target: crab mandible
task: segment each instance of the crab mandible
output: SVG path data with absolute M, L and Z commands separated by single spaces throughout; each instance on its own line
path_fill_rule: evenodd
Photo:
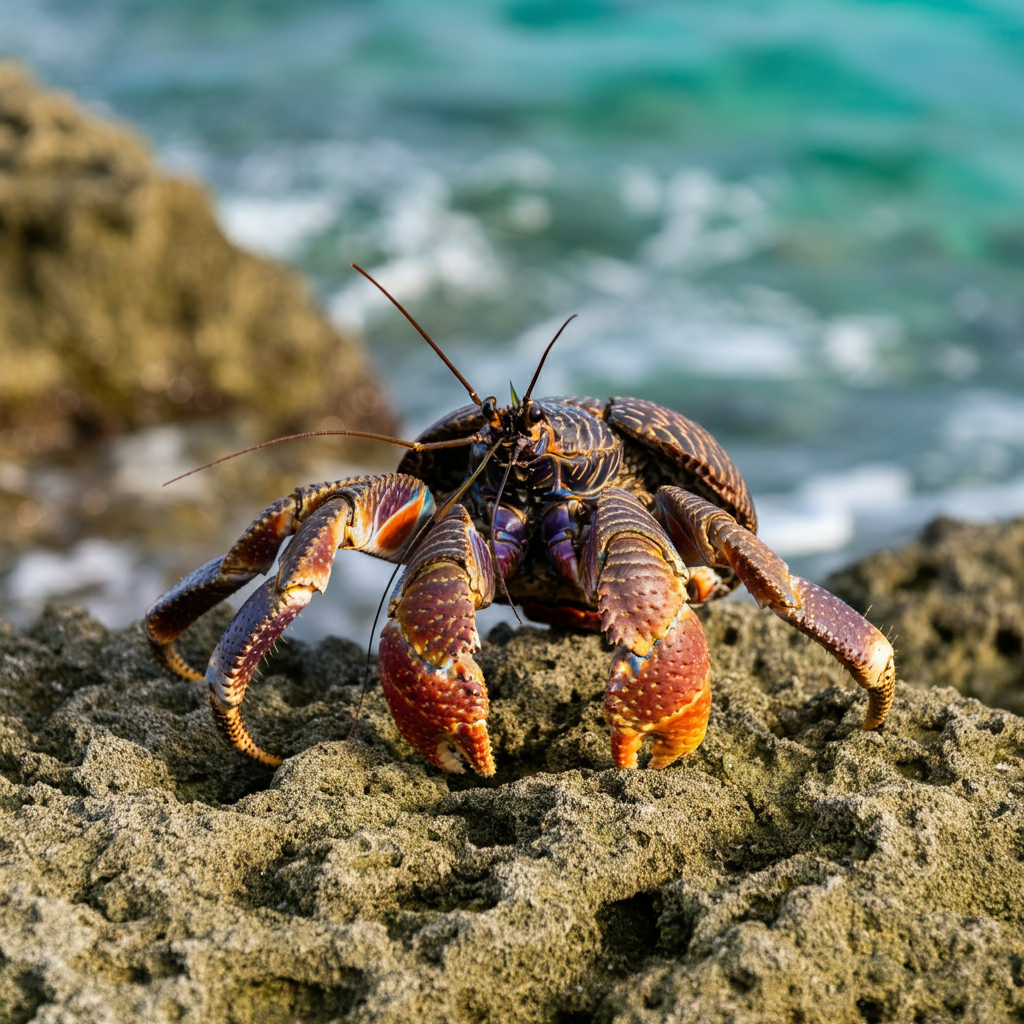
M 869 694 L 864 729 L 879 727 L 888 714 L 896 682 L 892 646 L 874 626 L 829 592 L 797 576 L 757 537 L 755 509 L 743 479 L 720 445 L 698 423 L 643 399 L 566 397 L 539 400 L 530 398 L 540 367 L 522 400 L 500 409 L 493 397 L 482 401 L 456 370 L 475 401 L 438 421 L 412 442 L 396 473 L 308 485 L 273 503 L 257 517 L 227 554 L 194 571 L 152 605 L 145 618 L 148 637 L 159 661 L 186 679 L 203 679 L 178 655 L 173 642 L 201 614 L 271 567 L 281 543 L 291 537 L 276 573 L 251 595 L 222 635 L 205 672 L 214 720 L 236 748 L 273 767 L 282 760 L 256 746 L 240 716 L 240 706 L 253 672 L 272 644 L 317 591 L 325 591 L 336 552 L 353 548 L 406 567 L 381 635 L 378 659 L 384 694 L 401 734 L 426 760 L 447 771 L 462 771 L 459 754 L 482 776 L 495 771 L 487 729 L 488 696 L 475 655 L 481 648 L 474 613 L 496 599 L 520 604 L 528 618 L 562 627 L 600 631 L 615 648 L 604 703 L 615 765 L 633 769 L 645 737 L 651 740 L 651 767 L 664 768 L 701 744 L 710 714 L 710 664 L 704 635 L 692 606 L 722 596 L 741 582 L 755 599 L 831 652 Z

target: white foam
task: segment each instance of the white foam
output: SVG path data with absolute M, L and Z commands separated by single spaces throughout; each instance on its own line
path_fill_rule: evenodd
M 115 441 L 111 449 L 115 467 L 113 485 L 116 492 L 123 495 L 145 497 L 152 500 L 178 501 L 184 498 L 198 498 L 206 494 L 206 486 L 200 475 L 190 476 L 178 481 L 169 487 L 164 486 L 165 482 L 193 468 L 195 464 L 187 461 L 184 435 L 180 427 L 173 426 L 160 426 L 128 435 Z
M 159 572 L 140 563 L 133 547 L 99 538 L 91 538 L 82 541 L 66 552 L 35 550 L 24 554 L 4 582 L 13 617 L 26 621 L 41 611 L 47 601 L 57 598 L 72 599 L 85 606 L 92 615 L 109 628 L 120 628 L 137 618 L 162 589 Z
M 481 186 L 494 188 L 511 183 L 530 189 L 538 189 L 549 185 L 554 175 L 554 167 L 550 159 L 540 151 L 525 147 L 515 147 L 498 151 L 482 158 L 470 171 L 470 178 Z
M 439 175 L 424 172 L 388 197 L 386 210 L 378 227 L 380 245 L 391 257 L 385 262 L 366 269 L 400 301 L 405 302 L 421 297 L 438 285 L 451 293 L 473 296 L 492 294 L 505 284 L 505 273 L 479 222 L 469 214 L 451 209 L 447 187 Z M 388 299 L 362 278 L 353 281 L 329 300 L 328 307 L 331 318 L 339 326 L 361 328 L 369 317 L 391 307 Z
M 758 534 L 765 543 L 783 558 L 841 550 L 850 544 L 854 536 L 855 525 L 852 513 L 843 507 L 802 508 L 777 499 L 765 499 L 757 502 L 759 523 Z
M 942 437 L 947 446 L 956 449 L 969 448 L 982 442 L 996 442 L 1017 448 L 1024 448 L 1024 397 L 1006 394 L 995 390 L 977 389 L 968 392 L 957 399 L 942 425 Z
M 650 217 L 661 211 L 664 201 L 664 189 L 661 182 L 653 172 L 647 168 L 636 166 L 627 166 L 620 171 L 619 190 L 620 200 L 628 212 L 637 217 Z
M 872 316 L 849 316 L 833 318 L 822 326 L 822 350 L 831 368 L 852 382 L 859 384 L 878 384 L 886 377 L 885 357 L 898 346 L 902 338 L 902 326 L 896 317 L 885 315 Z
M 864 519 L 876 520 L 907 512 L 911 504 L 911 477 L 904 468 L 890 464 L 861 464 L 841 473 L 816 475 L 808 479 L 792 495 L 774 495 L 758 499 L 759 536 L 783 558 L 843 550 L 851 544 Z
M 771 236 L 771 222 L 765 202 L 750 184 L 726 184 L 703 168 L 686 168 L 677 172 L 664 188 L 665 219 L 661 229 L 642 246 L 640 253 L 641 259 L 653 266 L 697 269 L 747 258 L 765 244 Z M 655 200 L 655 194 L 650 181 L 635 173 L 624 178 L 623 202 L 628 206 Z
M 257 196 L 235 196 L 222 199 L 218 204 L 219 219 L 226 234 L 238 246 L 269 257 L 286 259 L 295 255 L 307 239 L 326 228 L 337 214 L 337 205 L 331 198 L 323 196 L 273 198 Z

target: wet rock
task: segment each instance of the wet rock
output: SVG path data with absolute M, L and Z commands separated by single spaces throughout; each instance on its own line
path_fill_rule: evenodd
M 870 607 L 872 621 L 892 634 L 903 680 L 924 685 L 949 685 L 988 704 L 1024 715 L 1024 520 L 978 526 L 940 517 L 924 531 L 919 542 L 894 552 L 880 552 L 833 576 L 828 586 L 860 611 Z
M 303 284 L 288 270 L 235 248 L 218 227 L 206 193 L 199 185 L 159 174 L 144 143 L 130 130 L 87 113 L 66 95 L 42 90 L 16 65 L 0 64 L 0 373 L 0 447 L 9 458 L 71 449 L 83 439 L 151 425 L 212 415 L 245 413 L 259 421 L 260 437 L 316 426 L 325 415 L 339 417 L 351 428 L 390 430 L 395 420 L 355 339 L 339 335 L 311 302 Z
M 613 769 L 600 704 L 609 653 L 597 637 L 498 626 L 480 654 L 492 688 L 491 730 L 500 772 L 494 779 L 448 775 L 427 766 L 400 740 L 373 676 L 353 732 L 365 654 L 354 642 L 283 643 L 246 699 L 246 720 L 259 743 L 288 757 L 275 773 L 225 747 L 212 725 L 202 686 L 173 678 L 153 664 L 138 626 L 110 633 L 77 611 L 53 608 L 27 633 L 0 626 L 0 1001 L 8 1020 L 430 1022 L 592 1020 L 604 1024 L 674 1021 L 995 1021 L 1024 1015 L 1024 721 L 947 689 L 901 686 L 884 729 L 863 733 L 864 696 L 821 650 L 767 612 L 729 601 L 703 613 L 712 651 L 715 697 L 707 739 L 696 752 L 664 772 Z M 182 651 L 199 665 L 228 620 L 217 609 L 187 634 Z

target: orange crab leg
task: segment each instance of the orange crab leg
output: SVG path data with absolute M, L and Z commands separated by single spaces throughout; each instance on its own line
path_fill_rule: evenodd
M 413 555 L 397 597 L 392 600 L 379 648 L 380 674 L 385 697 L 400 731 L 407 741 L 433 764 L 448 771 L 463 771 L 457 752 L 481 775 L 492 775 L 495 770 L 486 724 L 489 702 L 481 671 L 473 656 L 480 648 L 474 613 L 491 602 L 495 588 L 492 561 L 485 542 L 476 531 L 465 508 L 456 504 L 432 529 Z
M 636 768 L 638 752 L 645 738 L 652 738 L 652 768 L 663 768 L 697 747 L 704 737 L 710 710 L 710 665 L 704 633 L 687 601 L 688 571 L 663 530 L 632 494 L 617 488 L 607 488 L 600 497 L 583 557 L 582 582 L 585 591 L 597 604 L 603 632 L 609 642 L 618 645 L 612 664 L 603 711 L 611 729 L 613 758 L 620 768 Z
M 824 589 L 789 572 L 786 563 L 749 530 L 737 523 L 733 516 L 704 499 L 680 488 L 664 486 L 657 492 L 657 507 L 670 535 L 685 559 L 705 565 L 731 568 L 762 607 L 766 606 L 833 654 L 868 693 L 868 711 L 861 728 L 872 729 L 882 724 L 890 710 L 895 686 L 894 650 L 884 636 L 855 610 Z

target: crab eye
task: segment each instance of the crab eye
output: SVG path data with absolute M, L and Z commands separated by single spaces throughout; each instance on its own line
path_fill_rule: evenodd
M 481 405 L 480 410 L 485 420 L 489 421 L 494 418 L 496 411 L 496 400 L 492 397 L 488 397 Z
M 542 408 L 537 404 L 531 402 L 527 415 L 529 422 L 536 423 L 540 421 L 544 416 Z

